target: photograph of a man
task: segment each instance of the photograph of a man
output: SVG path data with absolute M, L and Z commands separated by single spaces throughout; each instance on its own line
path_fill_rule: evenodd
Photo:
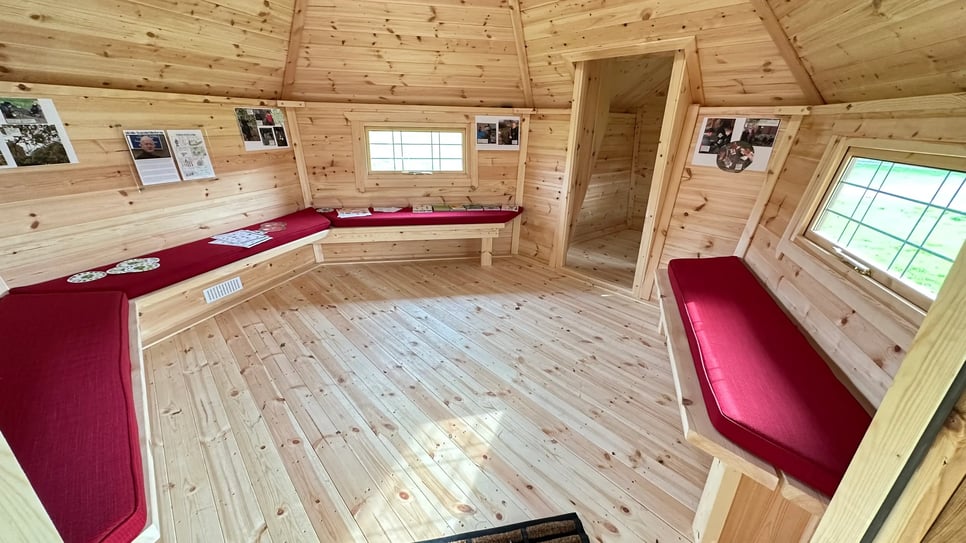
M 134 159 L 139 160 L 162 158 L 170 158 L 170 151 L 165 143 L 163 134 L 155 134 L 153 135 L 145 134 L 143 135 L 129 135 L 130 143 Z

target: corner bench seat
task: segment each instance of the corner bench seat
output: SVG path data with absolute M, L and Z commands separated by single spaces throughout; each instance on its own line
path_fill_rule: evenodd
M 744 449 L 772 464 L 779 470 L 830 496 L 834 493 L 871 421 L 871 417 L 838 379 L 794 323 L 737 257 L 671 260 L 668 267 L 669 282 L 682 319 L 704 402 L 712 424 L 721 434 Z
M 146 254 L 140 256 L 160 258 L 161 267 L 147 272 L 110 275 L 101 279 L 85 283 L 68 284 L 66 276 L 44 282 L 12 289 L 12 293 L 108 291 L 121 291 L 132 299 L 161 289 L 232 263 L 296 241 L 311 243 L 314 239 L 305 239 L 310 236 L 321 238 L 330 226 L 330 221 L 310 208 L 266 221 L 261 221 L 243 229 L 258 230 L 261 224 L 268 222 L 285 222 L 285 230 L 267 232 L 272 239 L 249 248 L 211 244 L 208 238 Z M 94 269 L 98 271 L 108 271 L 114 264 Z
M 87 292 L 79 293 L 9 294 L 0 300 L 0 429 L 62 538 L 68 542 L 132 542 L 146 527 L 147 509 L 130 354 L 127 296 L 120 292 Z

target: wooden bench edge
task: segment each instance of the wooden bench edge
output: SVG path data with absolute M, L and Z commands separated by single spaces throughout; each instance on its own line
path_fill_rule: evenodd
M 770 464 L 746 451 L 718 432 L 710 421 L 696 373 L 681 315 L 671 289 L 667 269 L 659 269 L 656 273 L 656 283 L 660 308 L 678 404 L 680 410 L 684 435 L 688 442 L 741 472 L 770 490 L 778 488 L 780 479 L 777 470 Z
M 159 499 L 155 471 L 150 413 L 150 402 L 148 396 L 148 377 L 144 362 L 142 343 L 139 331 L 139 319 L 136 302 L 129 300 L 129 311 L 128 334 L 131 371 L 132 396 L 138 428 L 138 437 L 147 506 L 147 521 L 145 527 L 132 543 L 153 543 L 160 540 L 160 525 L 158 505 Z
M 329 236 L 320 243 L 324 245 L 329 244 L 383 241 L 427 241 L 431 240 L 489 238 L 497 237 L 502 229 L 506 228 L 506 223 L 475 223 L 473 224 L 445 225 L 376 226 L 344 227 L 333 227 Z
M 829 499 L 803 482 L 791 476 L 784 472 L 780 472 L 780 493 L 785 499 L 811 514 L 819 516 L 823 515 L 829 504 Z

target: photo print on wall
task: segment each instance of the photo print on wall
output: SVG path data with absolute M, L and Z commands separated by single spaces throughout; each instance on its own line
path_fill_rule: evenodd
M 67 135 L 65 127 L 58 114 L 52 100 L 48 99 L 13 97 L 0 97 L 0 168 L 8 168 L 69 163 L 77 163 L 78 159 Z
M 474 125 L 476 132 L 476 150 L 519 150 L 520 132 L 520 117 L 484 116 L 476 116 Z
M 716 166 L 721 170 L 736 173 L 744 171 L 766 171 L 780 124 L 780 120 L 771 118 L 718 118 L 708 117 L 702 119 L 696 142 L 696 149 L 691 161 L 694 166 Z
M 175 163 L 168 141 L 163 130 L 123 130 L 124 137 L 134 160 L 134 164 L 142 185 L 153 185 L 182 181 Z
M 246 151 L 254 151 L 289 147 L 284 115 L 279 108 L 235 108 L 236 117 Z

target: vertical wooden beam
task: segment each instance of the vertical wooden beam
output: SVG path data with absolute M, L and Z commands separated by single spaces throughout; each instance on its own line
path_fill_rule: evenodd
M 4 436 L 0 433 L 0 525 L 4 541 L 17 542 L 47 542 L 62 541 L 44 508 L 10 448 Z
M 909 541 L 922 541 L 966 475 L 966 393 L 960 398 L 929 451 L 884 525 L 877 543 L 901 543 Z
M 293 107 L 285 107 L 286 118 L 288 123 L 290 143 L 293 149 L 301 191 L 302 200 L 301 205 L 302 209 L 313 206 L 313 202 L 311 186 L 307 168 L 307 163 L 304 154 L 304 148 L 299 129 L 297 109 Z
M 293 13 L 285 64 L 279 98 L 286 99 L 290 98 L 290 89 L 295 81 L 297 69 L 298 58 L 302 43 L 306 16 L 306 11 L 308 0 L 294 0 Z
M 590 182 L 596 159 L 602 145 L 609 119 L 609 111 L 611 92 L 608 84 L 610 63 L 607 59 L 588 62 L 584 72 L 587 83 L 586 91 L 579 104 L 574 102 L 573 109 L 578 123 L 576 127 L 577 135 L 572 176 L 567 183 L 569 190 L 568 207 L 565 211 L 569 219 L 566 225 L 568 232 L 564 250 L 572 237 Z
M 534 101 L 531 80 L 529 70 L 529 64 L 526 46 L 525 37 L 519 0 L 509 0 L 508 5 L 510 10 L 512 26 L 521 78 L 521 85 L 524 95 L 525 105 L 528 107 L 534 107 Z
M 643 299 L 649 299 L 654 285 L 654 274 L 663 251 L 667 228 L 680 183 L 697 118 L 698 106 L 693 106 L 687 71 L 685 54 L 679 51 L 675 56 L 655 164 L 636 269 L 633 287 L 634 296 Z
M 850 465 L 813 538 L 816 543 L 871 540 L 868 535 L 876 531 L 874 524 L 879 513 L 886 507 L 891 507 L 895 492 L 901 492 L 897 514 L 909 509 L 901 505 L 906 492 L 916 492 L 916 485 L 906 486 L 909 469 L 921 459 L 921 442 L 925 439 L 932 443 L 939 434 L 935 424 L 947 419 L 950 412 L 949 397 L 954 388 L 959 388 L 966 359 L 966 274 L 966 250 L 961 249 L 960 253 L 923 322 Z M 896 536 L 901 523 L 887 521 L 878 532 L 878 540 L 890 540 Z M 916 469 L 935 469 L 927 454 L 926 463 Z M 962 393 L 960 389 L 953 398 L 958 399 Z
M 525 186 L 526 166 L 528 151 L 530 124 L 531 117 L 528 113 L 521 116 L 518 165 L 517 172 L 517 182 L 515 195 L 513 203 L 518 205 L 522 204 Z M 522 224 L 522 217 L 517 217 L 512 223 L 511 252 L 514 255 L 519 254 L 519 247 Z
M 688 81 L 691 94 L 692 103 L 696 104 L 703 105 L 705 100 L 702 75 L 701 71 L 696 39 L 692 36 L 689 42 L 682 49 L 685 55 L 686 64 L 688 75 Z
M 566 255 L 569 243 L 570 203 L 574 177 L 577 161 L 577 145 L 582 127 L 580 107 L 586 100 L 591 88 L 590 82 L 591 62 L 583 61 L 575 64 L 574 92 L 572 101 L 562 187 L 558 225 L 550 258 L 550 267 L 560 267 L 566 264 Z
M 797 52 L 791 43 L 780 22 L 769 4 L 768 0 L 750 0 L 751 4 L 779 51 L 782 57 L 802 91 L 809 104 L 825 104 L 825 100 L 821 93 L 814 83 Z
M 742 476 L 741 472 L 725 464 L 719 458 L 714 458 L 712 462 L 700 500 L 697 507 L 692 525 L 693 536 L 695 543 L 710 542 L 718 541 L 737 493 Z
M 803 120 L 803 116 L 796 116 L 784 121 L 774 147 L 767 169 L 765 180 L 758 194 L 745 227 L 734 252 L 735 255 L 744 257 L 774 188 L 781 173 Z

